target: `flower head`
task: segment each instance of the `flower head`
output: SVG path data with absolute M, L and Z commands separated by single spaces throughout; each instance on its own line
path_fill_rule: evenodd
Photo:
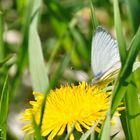
M 43 117 L 41 128 L 41 132 L 42 136 L 48 136 L 48 140 L 52 140 L 56 135 L 59 136 L 63 134 L 65 129 L 66 129 L 68 133 L 71 129 L 73 125 L 74 122 L 75 124 L 74 126 L 77 131 L 82 132 L 83 128 L 88 129 L 96 122 L 102 117 L 106 117 L 106 112 L 108 108 L 110 101 L 110 93 L 108 92 L 101 91 L 100 88 L 94 85 L 92 86 L 84 82 L 83 82 L 76 86 L 74 85 L 69 85 L 61 86 L 59 89 L 51 90 L 48 96 L 47 97 L 46 104 L 44 112 Z M 23 114 L 22 113 L 23 118 L 22 119 L 30 122 L 22 128 L 25 131 L 29 130 L 30 134 L 31 133 L 35 130 L 33 130 L 32 119 L 32 113 L 35 117 L 35 121 L 36 119 L 37 124 L 39 124 L 40 118 L 41 106 L 44 96 L 44 94 L 36 92 L 34 92 L 35 100 L 36 101 L 30 101 L 32 108 L 28 109 L 27 108 Z M 71 135 L 70 139 L 74 139 L 73 135 Z M 96 131 L 100 130 L 98 129 L 100 128 L 96 127 Z

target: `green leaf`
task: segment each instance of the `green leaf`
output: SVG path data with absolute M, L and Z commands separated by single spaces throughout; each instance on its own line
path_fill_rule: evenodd
M 40 39 L 37 30 L 37 26 L 39 14 L 39 10 L 41 5 L 41 0 L 35 0 L 34 2 L 32 14 L 33 19 L 32 20 L 29 31 L 29 63 L 29 67 L 31 75 L 33 90 L 45 93 L 45 92 L 49 85 L 49 82 L 47 73 L 47 69 L 46 69 L 44 61 L 43 56 L 41 45 Z
M 115 87 L 113 94 L 112 104 L 111 113 L 112 116 L 120 102 L 124 96 L 126 91 L 126 87 L 128 86 L 130 79 L 130 75 L 132 71 L 133 65 L 133 64 L 140 49 L 139 50 L 140 42 L 140 38 L 139 40 L 140 34 L 140 28 L 139 28 L 136 34 L 132 40 L 126 61 L 120 73 L 120 75 Z
M 122 64 L 123 65 L 126 59 L 127 52 L 126 51 L 126 45 L 125 40 L 123 34 L 121 20 L 119 9 L 118 2 L 118 0 L 114 0 L 114 4 L 113 2 L 114 6 L 114 19 L 116 31 L 118 44 L 119 47 L 120 57 Z
M 9 100 L 9 94 L 8 81 L 8 77 L 6 77 L 5 82 L 3 86 L 3 88 L 1 96 L 0 105 L 0 139 L 5 140 L 6 140 L 6 133 L 7 119 L 8 108 Z

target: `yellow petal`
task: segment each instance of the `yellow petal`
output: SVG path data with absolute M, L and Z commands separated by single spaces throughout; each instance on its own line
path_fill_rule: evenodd
M 72 133 L 70 136 L 70 140 L 74 140 L 74 135 Z
M 95 127 L 95 132 L 96 130 L 99 134 L 101 130 L 99 127 Z
M 67 132 L 71 131 L 72 127 L 72 124 L 70 123 L 68 123 L 67 128 Z
M 77 122 L 76 121 L 75 127 L 77 131 L 82 132 L 83 131 L 79 123 Z
M 50 135 L 49 134 L 48 140 L 53 140 L 53 139 L 57 134 L 61 127 L 62 126 L 58 126 L 54 129 L 53 130 Z
M 125 110 L 125 107 L 119 107 L 118 106 L 117 111 L 120 111 Z
M 66 124 L 64 124 L 59 131 L 57 135 L 59 136 L 63 134 L 64 130 L 65 130 Z
M 26 131 L 32 128 L 32 125 L 30 124 L 25 125 L 22 129 L 24 131 Z
M 34 130 L 30 130 L 27 134 L 29 135 L 34 133 Z
M 81 125 L 87 129 L 91 128 L 86 124 L 84 122 L 80 122 Z

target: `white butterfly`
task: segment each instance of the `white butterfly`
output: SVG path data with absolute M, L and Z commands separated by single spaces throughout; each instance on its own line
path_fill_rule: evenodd
M 116 40 L 114 40 L 110 34 L 103 28 L 99 26 L 96 30 L 92 40 L 92 44 L 91 59 L 91 63 L 93 75 L 94 76 L 93 83 L 103 83 L 105 84 L 110 82 L 116 78 L 121 66 L 119 53 L 118 46 Z

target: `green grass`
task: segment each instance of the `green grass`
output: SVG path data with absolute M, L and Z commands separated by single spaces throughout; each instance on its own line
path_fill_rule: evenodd
M 43 1 L 39 0 L 23 1 L 25 0 L 17 1 L 12 0 L 12 5 L 5 7 L 6 1 L 0 2 L 0 139 L 6 140 L 6 136 L 8 136 L 8 140 L 12 140 L 16 139 L 16 134 L 9 129 L 5 129 L 10 126 L 7 123 L 7 116 L 11 117 L 9 112 L 15 113 L 21 111 L 26 106 L 25 102 L 31 98 L 31 90 L 46 93 L 45 95 L 44 103 L 50 89 L 53 89 L 60 86 L 60 84 L 71 83 L 77 84 L 79 82 L 77 78 L 71 76 L 76 71 L 81 70 L 89 76 L 89 80 L 93 78 L 92 76 L 90 60 L 91 50 L 91 41 L 93 33 L 98 25 L 104 26 L 109 30 L 114 28 L 116 35 L 121 59 L 122 67 L 121 69 L 113 91 L 112 100 L 110 107 L 108 110 L 106 119 L 101 129 L 100 135 L 92 131 L 95 127 L 94 125 L 87 131 L 80 136 L 82 140 L 89 138 L 91 140 L 108 140 L 112 138 L 109 133 L 110 129 L 110 120 L 121 101 L 126 108 L 121 115 L 121 123 L 126 139 L 131 140 L 139 140 L 140 138 L 139 134 L 140 128 L 140 106 L 138 97 L 140 93 L 140 70 L 133 71 L 133 65 L 136 59 L 139 61 L 140 55 L 140 21 L 138 17 L 140 9 L 140 2 L 137 0 L 126 0 L 122 1 L 114 0 L 112 4 L 109 0 L 97 1 L 88 0 L 83 2 L 82 0 L 74 1 L 66 0 L 62 1 L 52 0 L 45 0 Z M 4 33 L 14 29 L 19 32 L 21 36 L 21 42 L 12 44 L 4 39 Z M 40 125 L 37 125 L 33 115 L 33 124 L 35 131 L 35 136 L 33 139 L 41 140 L 46 139 L 40 135 L 40 126 L 43 120 L 40 120 Z M 81 16 L 77 17 L 76 12 L 82 11 L 82 8 L 89 8 L 90 14 L 82 13 Z M 28 86 L 24 86 L 25 72 L 29 70 L 28 80 L 29 84 Z M 99 12 L 105 11 L 107 15 L 104 20 L 109 20 L 107 21 L 102 21 L 102 14 Z M 44 105 L 43 103 L 41 114 L 43 119 Z M 19 103 L 23 103 L 19 110 L 18 106 Z M 15 138 L 9 137 L 12 132 Z M 29 97 L 26 93 L 27 89 L 30 93 Z M 10 73 L 14 67 L 14 74 Z M 14 109 L 9 107 L 12 103 Z M 66 135 L 65 139 L 68 139 L 69 135 Z M 15 60 L 11 63 L 10 61 L 15 58 Z M 128 9 L 124 12 L 123 8 Z M 68 70 L 72 73 L 67 74 Z M 31 140 L 30 136 L 26 136 Z M 10 105 L 9 102 L 9 95 L 10 97 Z
M 6 136 L 7 124 L 6 126 L 7 122 L 7 116 L 8 112 L 9 98 L 9 92 L 8 81 L 8 77 L 6 77 L 3 87 L 1 95 L 0 106 L 0 138 L 4 140 L 6 140 Z

